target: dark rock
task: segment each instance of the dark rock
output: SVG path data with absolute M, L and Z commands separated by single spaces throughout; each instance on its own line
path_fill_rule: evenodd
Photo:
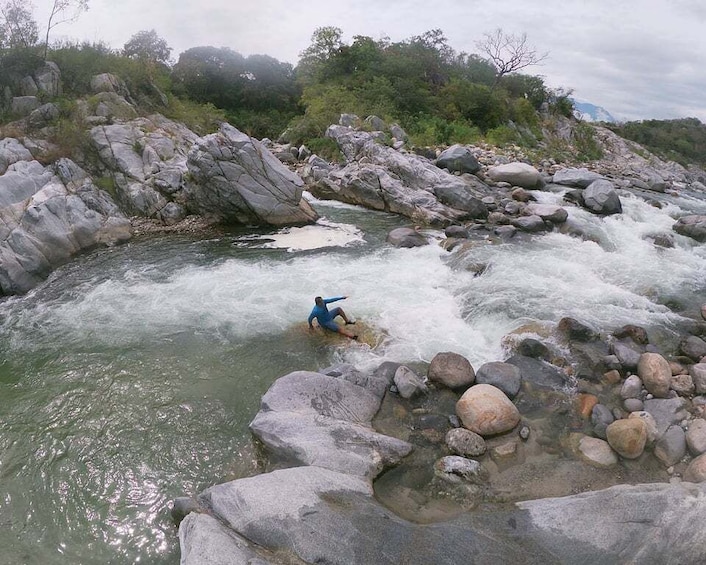
M 526 338 L 522 340 L 517 348 L 517 353 L 527 357 L 538 358 L 546 360 L 550 359 L 550 352 L 548 347 L 536 339 L 530 338 Z
M 706 341 L 696 336 L 691 336 L 680 342 L 680 349 L 683 354 L 695 361 L 700 361 L 706 354 Z
M 490 362 L 481 366 L 476 373 L 476 384 L 490 384 L 500 389 L 511 399 L 517 395 L 520 389 L 522 380 L 520 370 L 517 366 L 509 363 L 499 362 Z
M 630 324 L 622 327 L 614 331 L 613 334 L 616 338 L 621 339 L 628 337 L 632 339 L 637 344 L 645 345 L 649 343 L 647 331 L 643 328 L 635 325 Z
M 428 245 L 427 238 L 422 234 L 411 228 L 396 228 L 389 233 L 387 237 L 387 241 L 396 247 L 407 248 L 418 247 Z
M 567 376 L 558 368 L 542 360 L 520 355 L 516 355 L 506 360 L 506 362 L 516 366 L 520 369 L 522 380 L 530 383 L 536 387 L 553 390 L 558 390 L 565 386 L 567 382 Z
M 457 144 L 450 147 L 441 153 L 436 161 L 436 165 L 441 168 L 447 168 L 450 172 L 473 173 L 479 171 L 481 167 L 477 160 L 468 147 Z
M 569 340 L 581 341 L 585 342 L 597 339 L 598 333 L 593 328 L 570 317 L 564 317 L 559 321 L 558 330 L 564 334 Z

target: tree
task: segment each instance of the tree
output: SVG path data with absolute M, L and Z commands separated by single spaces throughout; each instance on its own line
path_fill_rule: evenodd
M 0 48 L 22 48 L 26 49 L 32 47 L 38 43 L 38 27 L 36 21 L 32 18 L 31 4 L 23 2 L 20 0 L 9 0 L 0 6 Z
M 155 30 L 143 30 L 133 35 L 123 48 L 123 54 L 129 58 L 142 60 L 157 63 L 167 64 L 172 50 L 164 39 L 158 36 Z
M 44 59 L 46 59 L 48 49 L 49 37 L 51 30 L 58 25 L 62 23 L 73 22 L 79 17 L 81 13 L 88 10 L 88 0 L 53 0 L 52 6 L 47 23 L 44 50 Z
M 300 53 L 300 59 L 297 70 L 299 75 L 306 80 L 312 80 L 321 69 L 335 54 L 339 53 L 343 46 L 342 37 L 343 32 L 340 28 L 332 26 L 324 26 L 316 29 L 312 35 L 311 39 L 312 43 L 309 47 Z
M 504 33 L 502 29 L 498 28 L 493 32 L 484 34 L 484 38 L 475 43 L 479 50 L 489 58 L 496 70 L 495 86 L 505 75 L 539 63 L 548 57 L 548 53 L 539 53 L 532 47 L 528 45 L 526 32 L 519 36 Z

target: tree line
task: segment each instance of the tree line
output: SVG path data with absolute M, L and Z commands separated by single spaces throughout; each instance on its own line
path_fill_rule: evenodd
M 374 114 L 388 122 L 399 122 L 417 145 L 488 142 L 498 145 L 513 143 L 534 147 L 542 138 L 541 118 L 573 115 L 570 90 L 548 88 L 540 76 L 525 74 L 524 69 L 540 63 L 548 56 L 531 46 L 526 35 L 506 34 L 501 28 L 485 34 L 476 43 L 476 53 L 457 52 L 449 44 L 441 29 L 434 29 L 401 41 L 358 35 L 347 43 L 340 28 L 332 26 L 317 28 L 295 66 L 266 55 L 245 56 L 227 47 L 198 46 L 188 49 L 172 61 L 169 44 L 153 30 L 140 30 L 119 50 L 100 43 L 50 43 L 50 33 L 58 24 L 75 19 L 89 8 L 88 0 L 54 0 L 47 23 L 41 29 L 24 0 L 0 0 L 0 88 L 50 59 L 60 65 L 66 98 L 90 95 L 90 77 L 109 71 L 121 77 L 146 112 L 156 110 L 155 93 L 169 100 L 169 107 L 160 111 L 185 122 L 200 133 L 206 133 L 224 119 L 257 138 L 282 138 L 293 143 L 324 144 L 323 131 L 343 113 L 354 113 L 362 117 Z M 692 134 L 699 126 L 660 128 L 654 120 L 642 126 L 623 124 L 618 133 L 652 147 L 672 142 L 670 158 L 698 160 L 704 144 Z M 672 139 L 687 131 L 687 138 Z

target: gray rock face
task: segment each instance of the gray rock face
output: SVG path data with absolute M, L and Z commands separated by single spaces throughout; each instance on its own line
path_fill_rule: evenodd
M 47 126 L 59 117 L 59 109 L 54 103 L 48 103 L 41 106 L 29 114 L 28 119 L 28 124 L 30 128 L 37 129 Z
M 396 463 L 410 452 L 412 447 L 406 442 L 376 433 L 369 424 L 379 408 L 381 397 L 350 382 L 318 373 L 294 372 L 277 380 L 263 397 L 261 408 L 250 426 L 251 431 L 277 458 L 305 465 L 313 465 L 371 479 L 378 475 L 383 469 Z M 342 449 L 347 445 L 356 445 L 354 450 Z
M 529 216 L 523 216 L 512 220 L 512 226 L 524 232 L 535 233 L 547 230 L 547 225 L 539 215 L 531 215 Z
M 568 216 L 567 210 L 559 206 L 544 204 L 531 203 L 527 205 L 526 212 L 529 215 L 537 215 L 545 221 L 548 221 L 555 224 L 559 224 L 563 223 L 567 220 Z
M 537 388 L 556 390 L 564 386 L 567 382 L 567 377 L 560 369 L 542 360 L 520 355 L 515 355 L 505 362 L 514 365 L 520 369 L 523 380 L 530 382 Z
M 654 454 L 666 467 L 671 466 L 676 464 L 686 455 L 687 445 L 684 431 L 679 425 L 672 425 L 666 431 L 656 442 L 654 448 Z
M 48 61 L 39 69 L 35 71 L 34 76 L 35 83 L 39 92 L 46 94 L 48 97 L 53 98 L 61 95 L 62 91 L 61 86 L 61 74 L 59 68 L 54 62 Z
M 483 202 L 477 202 L 491 190 L 474 177 L 465 178 L 455 176 L 437 167 L 425 158 L 409 153 L 403 153 L 378 142 L 375 133 L 367 133 L 338 125 L 327 128 L 326 136 L 334 139 L 348 162 L 346 166 L 328 171 L 326 175 L 321 168 L 305 167 L 302 174 L 310 191 L 319 198 L 336 200 L 403 215 L 419 222 L 437 225 L 446 225 L 477 217 L 485 217 L 487 210 Z
M 604 215 L 610 215 L 622 212 L 622 206 L 618 195 L 613 185 L 610 181 L 601 179 L 593 182 L 583 191 L 583 206 L 595 214 Z
M 18 97 L 14 97 L 11 102 L 10 111 L 13 116 L 20 117 L 28 116 L 33 111 L 37 109 L 41 104 L 38 97 L 34 96 L 22 96 Z
M 474 173 L 480 170 L 481 166 L 469 148 L 460 144 L 456 144 L 443 151 L 439 156 L 436 162 L 437 167 L 448 169 L 451 172 Z
M 679 234 L 692 238 L 701 243 L 706 242 L 706 216 L 700 215 L 690 215 L 679 218 L 678 221 L 672 226 L 673 230 Z
M 194 180 L 186 186 L 185 194 L 188 206 L 199 213 L 213 217 L 225 223 L 284 225 L 311 223 L 317 219 L 317 215 L 306 201 L 302 199 L 303 181 L 283 165 L 258 141 L 242 133 L 228 124 L 222 124 L 220 132 L 199 139 L 189 152 L 187 166 Z
M 406 399 L 410 399 L 416 396 L 427 392 L 427 387 L 422 378 L 418 376 L 415 372 L 405 366 L 400 366 L 395 373 L 393 381 L 398 390 L 401 397 Z
M 10 165 L 19 161 L 32 161 L 33 157 L 30 151 L 16 139 L 12 138 L 0 139 L 0 175 L 4 174 Z
M 699 361 L 706 356 L 706 341 L 696 336 L 690 336 L 680 344 L 680 348 L 683 354 L 689 357 L 695 361 Z
M 129 222 L 106 193 L 95 187 L 85 173 L 71 161 L 61 160 L 56 163 L 55 170 L 44 167 L 35 161 L 19 161 L 11 165 L 0 178 L 0 271 L 0 290 L 2 294 L 24 293 L 38 284 L 55 268 L 80 251 L 102 244 L 108 245 L 127 240 L 132 236 Z

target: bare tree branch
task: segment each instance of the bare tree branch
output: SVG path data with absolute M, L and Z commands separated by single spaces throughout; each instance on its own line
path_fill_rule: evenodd
M 477 41 L 476 45 L 481 52 L 486 55 L 496 70 L 496 85 L 504 75 L 517 71 L 532 65 L 537 65 L 548 57 L 548 52 L 538 53 L 535 48 L 527 44 L 527 37 L 526 32 L 519 36 L 504 33 L 502 29 L 498 28 L 493 32 L 484 34 L 483 40 Z

